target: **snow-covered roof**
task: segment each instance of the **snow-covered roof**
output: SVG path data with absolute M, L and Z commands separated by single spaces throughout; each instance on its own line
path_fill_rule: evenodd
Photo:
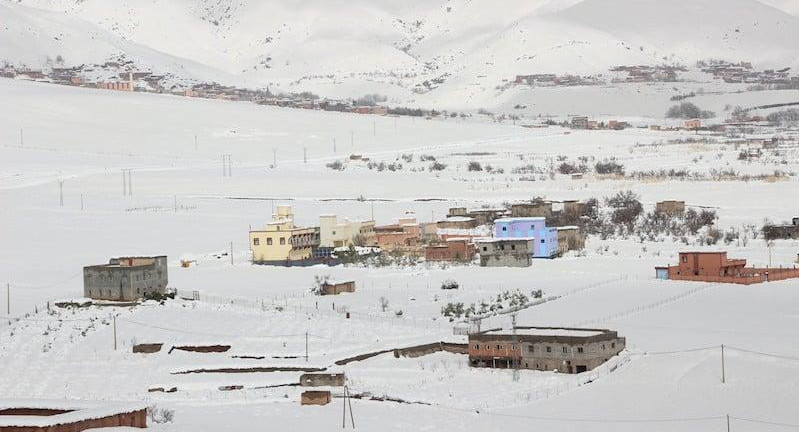
M 46 416 L 24 415 L 0 415 L 0 427 L 37 427 L 41 428 L 107 417 L 123 413 L 129 413 L 146 409 L 148 404 L 141 402 L 120 402 L 98 401 L 51 399 L 14 399 L 0 399 L 0 410 L 19 408 L 50 410 L 67 410 L 67 413 Z
M 507 217 L 503 218 L 495 219 L 495 223 L 503 223 L 522 222 L 545 221 L 546 217 Z
M 450 216 L 445 219 L 441 222 L 468 222 L 476 220 L 472 217 L 462 216 Z
M 499 238 L 489 237 L 487 238 L 481 238 L 475 239 L 476 242 L 483 243 L 492 243 L 510 241 L 533 241 L 537 239 L 534 237 L 528 237 L 506 238 Z
M 556 329 L 548 328 L 517 328 L 515 332 L 519 335 L 536 336 L 559 336 L 582 337 L 589 337 L 603 334 L 604 332 L 598 330 L 588 329 L 572 329 L 560 328 Z M 505 329 L 501 330 L 491 330 L 486 332 L 486 334 L 512 334 L 512 329 Z

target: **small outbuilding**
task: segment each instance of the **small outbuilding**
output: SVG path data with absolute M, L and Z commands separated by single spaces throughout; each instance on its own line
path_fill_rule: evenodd
M 306 391 L 301 394 L 301 405 L 325 405 L 329 404 L 332 400 L 331 391 Z
M 345 373 L 307 373 L 301 375 L 299 381 L 300 386 L 305 387 L 342 387 L 345 383 Z
M 345 282 L 340 282 L 336 283 L 326 282 L 321 285 L 321 295 L 337 295 L 343 293 L 350 293 L 355 292 L 355 281 L 347 281 Z

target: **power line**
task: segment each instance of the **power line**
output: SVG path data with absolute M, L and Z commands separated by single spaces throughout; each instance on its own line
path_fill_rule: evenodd
M 75 278 L 83 274 L 81 270 L 81 272 L 77 273 L 62 280 L 47 284 L 41 285 L 34 285 L 16 284 L 12 285 L 23 288 L 32 289 L 43 289 L 53 287 L 62 284 Z
M 133 324 L 155 329 L 175 332 L 189 334 L 220 337 L 235 337 L 258 338 L 266 339 L 271 338 L 300 337 L 305 337 L 306 333 L 296 334 L 268 335 L 257 335 L 253 336 L 241 334 L 227 334 L 193 331 L 153 325 L 122 318 L 120 320 Z M 316 335 L 308 334 L 308 337 L 311 337 L 319 339 L 328 339 L 328 338 Z
M 725 346 L 725 348 L 736 351 L 752 354 L 770 357 L 799 361 L 799 358 L 763 352 L 734 347 L 729 346 Z
M 741 421 L 754 423 L 771 425 L 787 427 L 795 428 L 799 428 L 799 424 L 795 424 L 776 422 L 761 420 L 731 416 L 730 417 L 731 419 Z
M 648 419 L 620 419 L 598 418 L 580 418 L 558 417 L 546 417 L 504 413 L 500 413 L 475 409 L 460 408 L 438 404 L 432 404 L 429 406 L 455 411 L 491 416 L 546 421 L 582 423 L 661 423 L 684 422 L 711 421 L 716 421 L 726 418 L 722 416 L 687 417 Z
M 712 346 L 697 348 L 681 350 L 667 351 L 654 352 L 650 352 L 632 353 L 645 356 L 652 355 L 666 355 L 686 353 L 702 351 L 716 349 L 720 346 L 716 345 L 717 346 Z

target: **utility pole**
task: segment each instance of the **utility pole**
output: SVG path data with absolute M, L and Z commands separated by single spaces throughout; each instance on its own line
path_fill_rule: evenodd
M 334 136 L 333 141 L 333 153 L 335 154 L 337 152 L 336 145 L 336 139 Z
M 114 351 L 118 350 L 117 349 L 117 330 L 116 319 L 116 315 L 113 315 L 113 327 L 114 339 L 113 338 L 114 345 Z
M 306 164 L 307 164 L 307 147 L 304 147 L 303 150 L 303 163 Z
M 722 379 L 722 383 L 726 383 L 725 361 L 724 352 L 724 344 L 721 344 L 721 361 Z
M 375 222 L 374 209 L 374 202 L 371 202 L 371 221 Z
M 346 428 L 346 424 L 347 408 L 349 403 L 349 410 L 352 428 L 355 429 L 354 419 L 352 411 L 351 400 L 350 394 L 347 386 L 345 384 L 343 395 L 343 407 L 342 428 L 344 429 Z
M 275 149 L 273 149 L 273 168 L 277 168 L 276 159 L 277 150 Z
M 232 177 L 232 162 L 231 155 L 229 154 L 223 154 L 222 157 L 222 167 L 223 177 Z
M 514 346 L 521 356 L 520 347 L 518 341 L 516 325 L 517 323 L 517 313 L 515 312 L 511 314 L 512 322 L 512 341 L 511 352 L 515 351 L 513 350 Z M 520 377 L 519 366 L 520 366 L 519 361 L 514 358 L 512 359 L 513 365 L 513 375 L 512 377 L 514 382 L 518 382 Z
M 127 169 L 123 168 L 122 170 L 123 188 L 123 196 L 132 196 L 132 178 L 131 169 Z
M 233 248 L 233 243 L 231 240 L 230 245 L 230 261 L 232 267 L 234 265 Z
M 354 132 L 352 129 L 350 132 L 351 138 L 351 142 L 352 152 L 354 155 L 355 150 L 354 139 Z
M 726 416 L 726 420 L 727 432 L 730 432 L 730 416 L 728 413 Z
M 195 151 L 199 150 L 198 149 L 198 136 L 195 132 L 194 137 L 194 143 Z
M 308 342 L 308 333 L 306 330 L 305 337 L 305 361 L 308 362 L 309 355 L 308 354 L 309 349 Z
M 59 206 L 63 207 L 64 203 L 63 196 L 63 179 L 59 179 L 58 181 L 59 185 Z
M 24 137 L 23 130 L 24 129 L 20 128 L 20 147 L 24 147 Z
M 178 210 L 177 205 L 177 199 L 176 195 L 173 195 L 174 203 L 174 211 L 176 214 Z
M 84 211 L 84 194 L 80 194 L 81 211 Z
M 377 120 L 373 119 L 373 135 L 376 135 L 376 121 Z
M 7 283 L 7 315 L 10 319 L 11 314 L 10 309 L 10 283 Z

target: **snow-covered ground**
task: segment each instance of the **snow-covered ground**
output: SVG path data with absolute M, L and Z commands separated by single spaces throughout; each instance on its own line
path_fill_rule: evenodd
M 11 303 L 9 320 L 4 286 L 0 291 L 0 395 L 11 397 L 58 397 L 144 401 L 176 410 L 175 422 L 155 429 L 172 431 L 249 430 L 267 424 L 274 429 L 339 429 L 342 400 L 321 408 L 299 406 L 298 371 L 179 374 L 199 369 L 271 367 L 325 368 L 346 373 L 354 391 L 415 403 L 353 400 L 356 427 L 367 430 L 466 430 L 545 427 L 577 431 L 653 431 L 724 430 L 728 413 L 735 431 L 782 431 L 789 427 L 746 420 L 799 425 L 795 410 L 799 349 L 795 335 L 799 281 L 737 286 L 655 280 L 653 266 L 676 262 L 677 252 L 689 247 L 669 239 L 662 242 L 590 237 L 584 254 L 536 261 L 527 269 L 462 266 L 280 268 L 250 265 L 247 261 L 247 231 L 267 221 L 275 204 L 292 204 L 300 225 L 316 224 L 320 213 L 388 222 L 410 210 L 423 222 L 443 217 L 450 206 L 491 206 L 541 196 L 557 200 L 607 196 L 627 188 L 639 193 L 648 211 L 662 199 L 684 199 L 691 205 L 716 208 L 720 229 L 796 217 L 797 177 L 772 181 L 657 181 L 537 174 L 526 180 L 513 169 L 532 164 L 548 172 L 561 156 L 574 163 L 582 155 L 594 161 L 615 157 L 628 172 L 680 167 L 700 173 L 726 168 L 753 175 L 799 170 L 796 148 L 752 162 L 738 160 L 739 148 L 714 135 L 702 143 L 677 143 L 696 134 L 630 129 L 623 131 L 576 131 L 553 127 L 538 129 L 480 121 L 391 118 L 270 108 L 249 104 L 91 90 L 0 79 L 0 270 L 0 282 L 9 282 Z M 417 358 L 395 358 L 391 352 L 340 367 L 335 362 L 357 355 L 441 341 L 466 342 L 440 314 L 445 303 L 489 301 L 505 290 L 538 291 L 554 299 L 518 312 L 519 325 L 610 327 L 627 338 L 628 351 L 596 371 L 576 376 L 524 370 L 515 382 L 511 371 L 468 368 L 464 355 L 439 353 Z M 149 302 L 135 307 L 54 308 L 53 300 L 82 296 L 82 267 L 126 254 L 168 254 L 170 284 L 182 293 L 201 292 L 200 301 Z M 757 238 L 741 245 L 689 248 L 724 249 L 755 264 L 793 265 L 799 251 L 797 241 L 778 241 L 770 248 Z M 317 274 L 356 281 L 357 292 L 330 297 L 312 297 L 309 288 Z M 378 172 L 348 158 L 353 153 L 404 166 L 402 170 Z M 231 345 L 226 353 L 168 352 L 172 345 Z M 133 343 L 164 343 L 162 352 L 147 355 L 131 353 Z M 132 169 L 133 196 L 123 196 L 121 169 Z M 468 172 L 466 165 L 475 160 L 504 172 Z M 233 177 L 222 177 L 222 154 L 232 155 Z M 448 167 L 432 172 L 420 156 L 429 154 Z M 484 328 L 510 325 L 509 315 L 484 320 Z M 446 278 L 460 281 L 459 290 L 438 289 Z M 721 384 L 721 344 L 725 344 L 726 383 Z M 325 167 L 336 159 L 346 163 L 343 172 Z M 197 260 L 189 269 L 180 267 L 180 259 Z M 173 393 L 147 392 L 158 387 L 178 389 Z M 229 385 L 242 385 L 242 390 L 219 391 Z M 59 197 L 59 180 L 63 181 L 63 207 Z M 114 350 L 114 314 L 118 347 Z

